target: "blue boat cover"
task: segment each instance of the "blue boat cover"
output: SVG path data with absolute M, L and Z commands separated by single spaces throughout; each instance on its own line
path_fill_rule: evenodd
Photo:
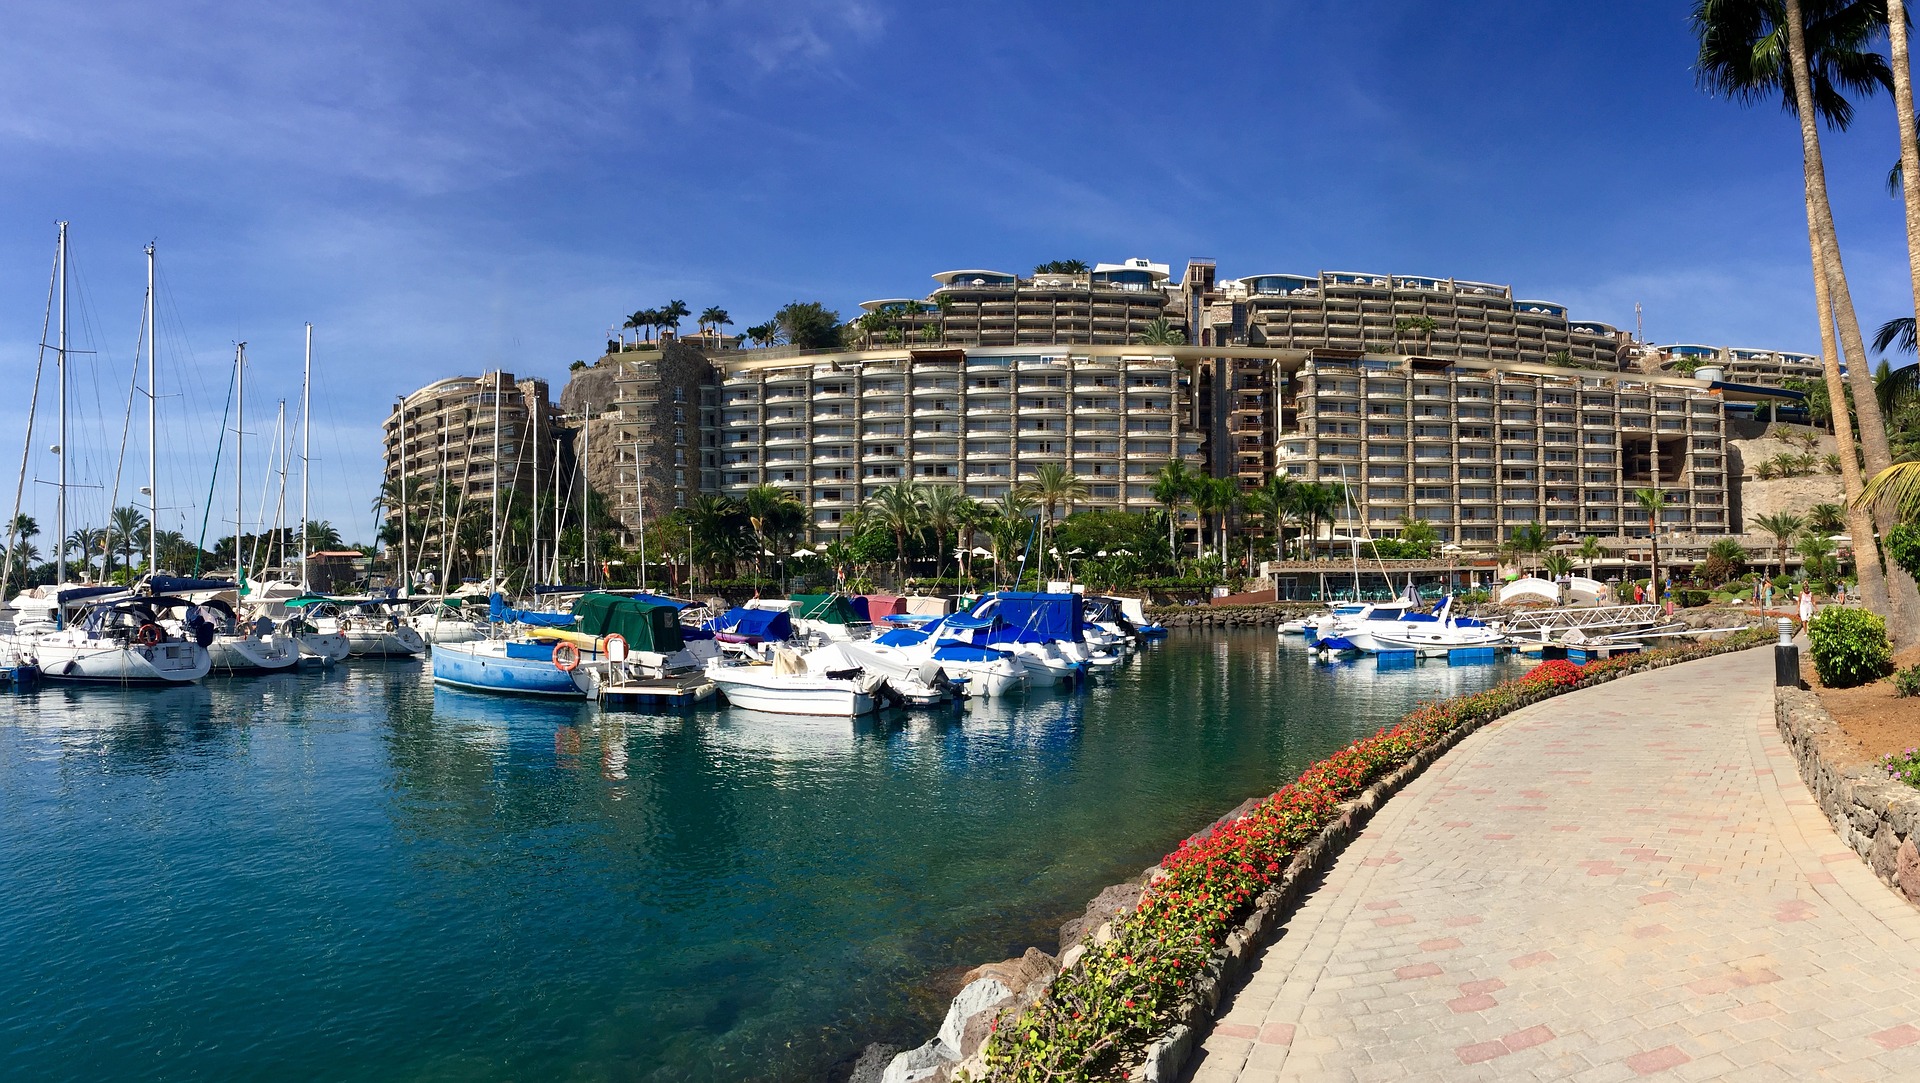
M 58 592 L 55 598 L 56 605 L 64 606 L 74 601 L 111 594 L 125 593 L 126 587 L 111 585 L 97 585 L 72 588 Z
M 507 623 L 516 622 L 534 627 L 569 628 L 576 622 L 571 614 L 544 613 L 514 609 L 506 605 L 502 596 L 495 592 L 490 596 L 488 620 L 494 623 Z
M 778 641 L 788 639 L 792 634 L 791 618 L 787 609 L 769 610 L 736 607 L 714 619 L 710 626 L 713 632 Z
M 994 618 L 990 616 L 983 618 L 970 615 L 955 613 L 942 618 L 942 624 L 947 628 L 959 631 L 971 631 L 989 628 L 994 624 Z
M 633 600 L 652 605 L 668 606 L 678 610 L 684 610 L 693 606 L 697 603 L 672 598 L 648 592 L 639 592 L 630 596 Z
M 150 592 L 157 595 L 171 595 L 191 592 L 233 590 L 237 586 L 232 580 L 205 578 L 207 579 L 157 575 L 148 577 L 147 585 Z
M 1024 592 L 994 592 L 983 597 L 969 613 L 976 617 L 989 616 L 997 618 L 997 625 L 987 632 L 987 643 L 1016 642 L 1040 643 L 1058 641 L 1082 641 L 1081 626 L 1084 622 L 1083 600 L 1080 595 Z
M 990 662 L 1005 656 L 1003 652 L 988 648 L 955 642 L 948 642 L 937 646 L 932 656 L 935 661 L 976 662 Z
M 879 645 L 901 647 L 917 645 L 925 641 L 928 633 L 918 630 L 906 628 L 899 628 L 890 630 L 878 636 L 873 641 Z

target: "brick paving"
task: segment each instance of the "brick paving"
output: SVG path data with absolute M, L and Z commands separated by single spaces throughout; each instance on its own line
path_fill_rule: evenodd
M 1773 725 L 1771 653 L 1761 649 L 1654 671 L 1533 705 L 1470 736 L 1385 805 L 1232 993 L 1190 1070 L 1191 1081 L 1568 1079 L 1601 1083 L 1650 1077 L 1679 1080 L 1920 1079 L 1920 912 L 1895 895 L 1838 839 L 1811 799 Z

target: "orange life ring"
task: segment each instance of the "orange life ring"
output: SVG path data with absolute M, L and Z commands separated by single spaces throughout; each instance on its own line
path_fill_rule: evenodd
M 611 633 L 602 639 L 600 648 L 610 661 L 623 662 L 629 657 L 629 645 L 626 639 L 620 633 Z
M 580 663 L 580 651 L 574 644 L 566 642 L 555 643 L 552 653 L 552 662 L 557 669 L 563 672 L 572 672 Z
M 135 635 L 136 642 L 145 646 L 156 646 L 164 640 L 164 631 L 155 623 L 145 623 L 138 628 Z

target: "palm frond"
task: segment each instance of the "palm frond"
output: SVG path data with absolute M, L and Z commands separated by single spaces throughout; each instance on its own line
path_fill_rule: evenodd
M 1890 511 L 1902 520 L 1910 520 L 1920 517 L 1920 462 L 1896 463 L 1877 474 L 1870 480 L 1854 503 L 1854 507 L 1862 507 L 1877 511 Z

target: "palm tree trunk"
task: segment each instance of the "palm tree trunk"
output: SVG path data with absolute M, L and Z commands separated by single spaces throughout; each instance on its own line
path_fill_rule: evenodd
M 1915 112 L 1909 60 L 1907 26 L 1903 0 L 1887 0 L 1892 75 L 1894 83 L 1894 102 L 1899 129 L 1902 171 L 1902 192 L 1904 200 L 1910 276 L 1915 311 L 1920 314 L 1920 139 L 1915 130 Z
M 1785 12 L 1796 106 L 1801 129 L 1807 212 L 1812 239 L 1816 293 L 1823 330 L 1823 354 L 1829 354 L 1826 325 L 1830 318 L 1837 328 L 1859 420 L 1859 444 L 1868 473 L 1877 473 L 1891 464 L 1890 451 L 1844 269 L 1827 190 L 1811 83 L 1801 0 L 1785 0 Z M 1863 598 L 1888 617 L 1889 630 L 1897 644 L 1909 644 L 1920 631 L 1920 593 L 1909 577 L 1885 575 L 1875 541 L 1873 515 L 1861 509 L 1850 516 Z M 1829 360 L 1828 384 L 1849 504 L 1859 495 L 1860 471 L 1851 469 L 1852 435 L 1840 437 L 1842 426 L 1853 428 Z M 1912 134 L 1910 124 L 1902 136 L 1902 159 L 1905 163 Z
M 1873 526 L 1871 513 L 1855 505 L 1864 485 L 1856 453 L 1852 419 L 1846 408 L 1846 385 L 1841 373 L 1831 313 L 1828 278 L 1822 273 L 1824 242 L 1809 221 L 1810 244 L 1814 249 L 1814 293 L 1821 320 L 1823 374 L 1833 407 L 1831 420 L 1841 463 L 1841 476 L 1848 509 L 1849 528 L 1856 538 L 1872 539 Z M 1891 613 L 1891 602 L 1876 547 L 1868 544 L 1873 556 L 1857 561 L 1862 597 L 1870 607 L 1882 613 Z M 1781 572 L 1784 576 L 1784 550 L 1781 555 Z

